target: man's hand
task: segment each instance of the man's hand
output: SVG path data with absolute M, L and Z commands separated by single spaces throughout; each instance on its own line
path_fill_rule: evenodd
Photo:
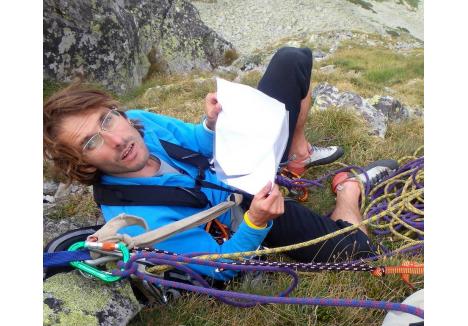
M 221 111 L 221 106 L 218 101 L 216 96 L 216 92 L 214 93 L 208 93 L 205 98 L 205 108 L 206 118 L 207 116 L 206 124 L 208 128 L 214 131 L 215 129 L 216 123 L 218 116 L 218 115 Z
M 277 184 L 276 184 L 271 188 L 271 181 L 268 184 L 257 193 L 254 197 L 251 203 L 248 214 L 250 221 L 255 225 L 259 227 L 264 227 L 269 220 L 276 218 L 284 213 L 284 199 L 281 193 Z M 268 193 L 271 189 L 271 191 L 269 195 Z

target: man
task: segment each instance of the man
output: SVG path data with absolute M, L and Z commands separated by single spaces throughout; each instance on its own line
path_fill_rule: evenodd
M 191 124 L 169 117 L 138 110 L 120 111 L 118 103 L 104 92 L 74 85 L 53 95 L 44 106 L 44 153 L 67 178 L 87 184 L 157 186 L 190 188 L 200 186 L 199 171 L 192 165 L 172 158 L 163 145 L 165 141 L 200 153 L 207 157 L 212 157 L 217 116 L 222 109 L 214 93 L 208 94 L 205 101 L 206 118 L 199 124 Z M 294 201 L 284 199 L 277 185 L 268 184 L 252 198 L 243 200 L 242 207 L 247 210 L 242 221 L 231 238 L 220 245 L 202 226 L 185 231 L 157 244 L 157 248 L 180 253 L 198 252 L 213 253 L 225 253 L 255 250 L 261 243 L 274 247 L 297 243 L 321 236 L 361 221 L 358 203 L 361 189 L 353 178 L 344 178 L 336 189 L 337 196 L 336 207 L 330 218 L 320 216 Z M 304 134 L 304 128 L 311 102 L 310 81 L 312 66 L 312 52 L 308 49 L 282 48 L 275 54 L 258 86 L 259 90 L 284 103 L 289 113 L 290 133 L 283 160 L 291 171 L 301 174 L 310 166 L 331 163 L 343 154 L 342 149 L 336 146 L 321 148 L 309 146 Z M 361 258 L 371 252 L 365 228 L 355 232 L 288 253 L 293 258 L 300 261 L 326 261 L 330 259 L 342 259 L 354 255 Z M 145 219 L 152 230 L 194 214 L 206 208 L 171 205 L 142 205 L 138 206 L 116 205 L 100 205 L 106 221 L 122 213 L 139 216 Z M 224 201 L 230 196 L 230 191 L 201 186 L 201 190 L 212 206 Z M 206 266 L 190 266 L 205 275 L 218 280 L 228 280 L 236 274 L 231 271 L 218 272 Z M 395 166 L 385 163 L 367 167 L 371 183 Z M 228 187 L 219 181 L 213 171 L 205 169 L 203 181 L 224 188 Z M 143 231 L 140 227 L 127 227 L 119 232 L 134 236 Z M 231 228 L 231 213 L 227 212 L 217 219 Z

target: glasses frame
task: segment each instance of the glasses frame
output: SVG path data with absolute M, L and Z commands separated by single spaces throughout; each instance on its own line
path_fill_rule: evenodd
M 90 152 L 92 152 L 98 149 L 103 145 L 104 141 L 102 137 L 102 132 L 107 132 L 112 131 L 113 127 L 111 128 L 104 128 L 104 124 L 108 118 L 113 113 L 116 117 L 120 117 L 121 115 L 115 107 L 111 107 L 109 111 L 104 117 L 100 125 L 100 130 L 95 134 L 84 144 L 82 149 L 83 153 Z M 101 141 L 100 141 L 99 145 L 92 149 L 87 149 L 87 147 L 91 141 L 97 137 L 100 137 Z

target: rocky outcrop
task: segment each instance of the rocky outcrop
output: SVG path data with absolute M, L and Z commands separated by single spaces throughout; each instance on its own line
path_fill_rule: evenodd
M 112 283 L 105 283 L 99 280 L 87 278 L 80 275 L 78 271 L 74 271 L 67 273 L 60 273 L 52 276 L 43 282 L 43 325 L 82 325 L 93 326 L 91 325 L 110 326 L 125 325 L 143 308 L 134 295 L 128 280 L 122 280 Z
M 363 98 L 356 93 L 347 91 L 341 92 L 334 86 L 327 83 L 321 83 L 314 88 L 312 95 L 314 99 L 314 108 L 322 110 L 332 107 L 354 110 L 358 114 L 362 116 L 368 123 L 371 134 L 384 138 L 387 128 L 388 122 L 400 122 L 413 117 L 422 116 L 422 111 L 402 105 L 399 101 L 390 96 L 381 96 L 377 95 L 369 99 Z
M 44 78 L 65 82 L 70 80 L 77 74 L 83 74 L 88 81 L 96 82 L 120 94 L 140 84 L 147 75 L 161 71 L 176 72 L 185 72 L 195 68 L 210 69 L 226 63 L 226 50 L 232 51 L 232 45 L 201 22 L 197 9 L 186 0 L 152 0 L 86 1 L 44 0 L 43 43 L 43 66 Z

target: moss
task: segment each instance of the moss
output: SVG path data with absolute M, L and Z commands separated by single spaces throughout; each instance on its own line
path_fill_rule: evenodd
M 97 317 L 93 316 L 94 313 L 104 309 L 108 301 L 108 294 L 103 289 L 102 283 L 95 282 L 95 286 L 91 281 L 83 281 L 83 277 L 75 272 L 71 273 L 59 273 L 49 278 L 44 284 L 43 291 L 53 296 L 60 299 L 62 303 L 62 311 L 54 313 L 58 318 L 61 324 L 66 325 L 98 325 Z M 50 313 L 51 309 L 46 311 Z
M 90 27 L 91 31 L 96 34 L 101 33 L 101 26 L 98 22 L 94 21 L 92 21 Z
M 238 52 L 234 49 L 229 49 L 225 51 L 223 57 L 223 65 L 228 66 L 232 64 L 239 56 Z
M 70 273 L 59 273 L 49 278 L 44 284 L 44 292 L 50 293 L 55 297 L 60 298 L 63 302 L 64 309 L 68 309 L 71 311 L 81 311 L 92 312 L 104 309 L 108 301 L 108 294 L 106 290 L 106 286 L 101 282 L 84 280 L 83 277 L 76 272 Z
M 373 5 L 370 3 L 366 1 L 362 0 L 346 0 L 354 4 L 358 5 L 367 10 L 369 10 L 373 12 L 374 13 L 376 13 L 375 9 L 374 11 L 373 9 Z
M 149 80 L 154 78 L 158 75 L 166 72 L 167 68 L 167 63 L 162 60 L 158 54 L 158 53 L 157 49 L 153 46 L 147 56 L 147 59 L 149 63 L 149 68 L 147 73 L 143 79 L 143 83 L 147 82 Z
M 43 100 L 44 102 L 53 94 L 62 88 L 66 86 L 66 84 L 52 80 L 46 79 L 44 79 L 43 82 Z

